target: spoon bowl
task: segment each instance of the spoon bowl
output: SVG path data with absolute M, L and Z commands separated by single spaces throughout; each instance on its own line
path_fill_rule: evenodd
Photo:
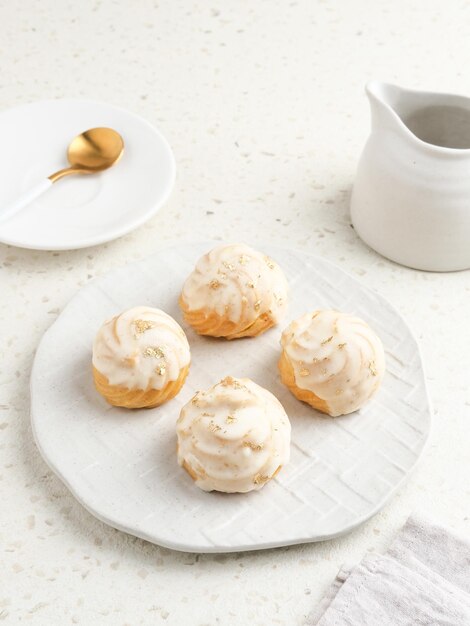
M 53 182 L 69 174 L 83 174 L 100 172 L 112 166 L 121 158 L 124 148 L 124 143 L 120 134 L 111 128 L 99 127 L 85 131 L 73 139 L 68 148 L 67 155 L 70 167 L 61 170 L 48 177 Z

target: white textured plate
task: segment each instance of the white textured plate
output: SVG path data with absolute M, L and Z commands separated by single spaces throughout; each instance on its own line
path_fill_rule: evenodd
M 229 342 L 199 337 L 183 324 L 191 345 L 192 361 L 189 379 L 178 397 L 158 409 L 131 411 L 109 407 L 94 389 L 91 372 L 91 344 L 101 322 L 128 307 L 141 304 L 162 308 L 181 322 L 177 299 L 182 284 L 199 256 L 214 245 L 207 243 L 171 247 L 148 259 L 111 272 L 82 288 L 46 333 L 37 351 L 31 381 L 33 431 L 45 460 L 89 511 L 110 525 L 156 543 L 176 549 L 198 552 L 223 552 L 265 548 L 331 538 L 351 530 L 380 509 L 416 463 L 430 431 L 430 409 L 418 346 L 408 327 L 387 301 L 323 259 L 270 246 L 263 247 L 284 269 L 291 287 L 290 312 L 282 327 L 291 319 L 319 307 L 330 307 L 356 314 L 369 322 L 382 339 L 386 349 L 387 373 L 380 391 L 365 409 L 346 417 L 326 418 L 296 399 L 281 385 L 277 371 L 280 328 L 274 328 L 257 338 Z M 202 492 L 176 463 L 175 423 L 182 405 L 199 389 L 206 388 L 227 375 L 246 376 L 273 392 L 283 404 L 292 422 L 291 462 L 259 492 L 232 495 Z
M 64 99 L 38 102 L 19 106 L 0 113 L 0 167 L 3 182 L 0 186 L 0 210 L 54 172 L 67 165 L 66 152 L 69 143 L 78 134 L 87 129 L 100 126 L 112 127 L 122 135 L 125 146 L 123 156 L 115 166 L 99 174 L 87 176 L 72 176 L 58 181 L 40 197 L 10 219 L 0 222 L 0 242 L 27 248 L 55 250 L 82 248 L 114 239 L 136 228 L 155 214 L 168 197 L 174 184 L 175 172 L 174 158 L 170 147 L 162 135 L 144 119 L 125 110 L 100 102 Z

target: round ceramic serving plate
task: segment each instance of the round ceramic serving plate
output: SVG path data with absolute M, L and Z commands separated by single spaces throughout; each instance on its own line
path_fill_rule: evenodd
M 155 214 L 169 196 L 175 180 L 175 162 L 170 146 L 161 134 L 143 118 L 116 107 L 98 102 L 65 99 L 38 102 L 19 106 L 0 113 L 0 167 L 2 174 L 2 184 L 0 188 L 0 214 L 2 209 L 54 172 L 67 166 L 66 151 L 71 140 L 86 129 L 102 126 L 112 127 L 122 135 L 125 146 L 123 157 L 110 169 L 98 174 L 67 177 L 57 182 L 41 196 L 11 218 L 0 221 L 0 242 L 27 248 L 53 250 L 74 249 L 99 244 L 116 238 L 136 228 Z
M 387 301 L 330 263 L 304 253 L 266 246 L 262 249 L 277 260 L 286 273 L 291 289 L 290 309 L 286 321 L 257 338 L 229 342 L 200 337 L 183 323 L 177 302 L 181 286 L 200 255 L 214 246 L 212 242 L 164 248 L 157 255 L 114 271 L 89 283 L 78 292 L 43 338 L 36 355 L 31 382 L 33 432 L 44 459 L 78 499 L 95 516 L 114 527 L 166 547 L 195 552 L 223 552 L 260 549 L 332 538 L 350 531 L 378 511 L 410 472 L 421 454 L 430 430 L 430 408 L 418 345 L 406 324 Z M 292 423 L 291 462 L 260 491 L 243 494 L 206 493 L 197 488 L 187 473 L 177 466 L 175 424 L 181 408 L 198 389 L 205 389 L 227 375 L 249 377 L 275 394 L 284 406 Z M 347 417 L 327 418 L 294 398 L 281 383 L 277 371 L 280 333 L 290 320 L 305 312 L 330 307 L 363 317 L 380 335 L 386 349 L 387 371 L 381 390 L 365 408 Z M 141 304 L 161 308 L 181 322 L 191 344 L 192 362 L 188 380 L 178 396 L 158 409 L 131 411 L 108 406 L 94 389 L 91 371 L 91 348 L 94 335 L 104 320 L 129 307 Z

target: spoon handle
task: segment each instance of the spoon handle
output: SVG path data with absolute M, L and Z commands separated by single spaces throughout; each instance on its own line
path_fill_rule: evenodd
M 5 207 L 0 208 L 0 222 L 6 220 L 14 215 L 29 204 L 52 186 L 52 181 L 48 178 L 46 178 L 21 195 L 14 201 Z

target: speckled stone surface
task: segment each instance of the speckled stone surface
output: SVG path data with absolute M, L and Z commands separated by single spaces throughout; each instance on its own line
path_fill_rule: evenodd
M 470 93 L 470 78 L 467 71 L 469 6 L 457 1 L 327 2 L 152 1 L 14 2 L 0 2 L 0 109 L 41 98 L 71 96 L 100 99 L 129 108 L 159 126 L 174 148 L 178 170 L 175 192 L 159 215 L 135 232 L 107 245 L 74 252 L 41 253 L 0 246 L 0 491 L 2 505 L 0 509 L 0 622 L 42 624 L 196 624 L 300 625 L 344 561 L 354 561 L 369 549 L 383 550 L 411 511 L 431 514 L 459 531 L 470 532 L 470 475 L 468 453 L 470 407 L 469 358 L 470 273 L 430 274 L 399 267 L 370 251 L 357 238 L 349 223 L 348 203 L 356 162 L 369 128 L 368 109 L 362 83 L 373 77 L 415 87 Z M 206 556 L 171 552 L 108 528 L 86 512 L 45 465 L 33 444 L 29 422 L 28 383 L 33 354 L 41 336 L 77 289 L 98 274 L 149 254 L 172 241 L 214 238 L 243 241 L 259 238 L 278 244 L 292 246 L 325 256 L 388 297 L 406 318 L 421 342 L 435 413 L 433 436 L 421 463 L 408 482 L 379 515 L 346 537 L 329 542 L 256 553 Z

